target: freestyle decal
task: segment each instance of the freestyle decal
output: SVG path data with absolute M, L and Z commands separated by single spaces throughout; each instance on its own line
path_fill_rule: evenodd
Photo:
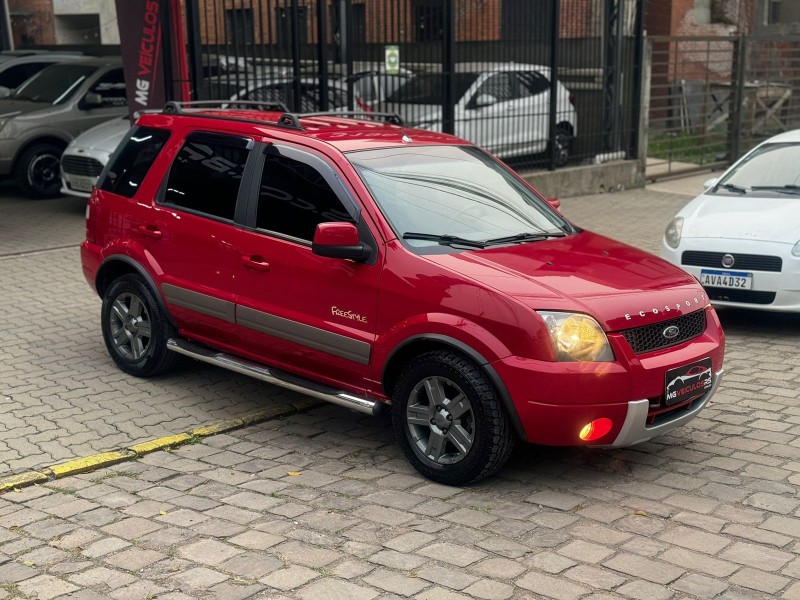
M 349 310 L 345 311 L 335 306 L 331 306 L 331 312 L 333 316 L 335 316 L 348 319 L 353 320 L 366 324 L 367 322 L 367 317 L 360 315 Z

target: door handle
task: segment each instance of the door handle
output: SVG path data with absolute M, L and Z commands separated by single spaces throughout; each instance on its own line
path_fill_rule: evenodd
M 264 260 L 263 257 L 256 255 L 246 255 L 241 257 L 242 264 L 247 268 L 263 271 L 269 271 L 270 267 L 269 263 Z
M 160 240 L 162 237 L 162 233 L 156 226 L 152 225 L 141 225 L 137 227 L 137 231 L 142 235 L 151 239 Z

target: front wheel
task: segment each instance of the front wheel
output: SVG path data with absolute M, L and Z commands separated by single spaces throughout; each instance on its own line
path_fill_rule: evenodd
M 154 376 L 167 370 L 172 366 L 177 358 L 177 354 L 167 349 L 166 341 L 175 335 L 175 330 L 157 301 L 153 292 L 141 276 L 131 274 L 122 276 L 112 282 L 104 295 L 101 313 L 101 324 L 103 336 L 108 352 L 119 368 L 128 373 L 140 377 Z
M 418 471 L 430 479 L 446 485 L 462 485 L 486 478 L 499 469 L 509 457 L 515 441 L 508 420 L 494 388 L 480 368 L 467 358 L 450 351 L 443 350 L 423 354 L 409 363 L 400 377 L 393 394 L 393 427 L 404 454 Z
M 55 144 L 42 142 L 34 144 L 23 152 L 17 161 L 15 172 L 16 183 L 22 192 L 30 198 L 42 199 L 56 197 L 60 195 L 61 180 L 60 175 L 60 159 L 63 149 Z

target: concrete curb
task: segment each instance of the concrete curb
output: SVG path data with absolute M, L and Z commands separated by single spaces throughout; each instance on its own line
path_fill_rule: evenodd
M 182 433 L 158 438 L 129 446 L 123 449 L 95 454 L 91 456 L 74 459 L 44 468 L 38 471 L 28 471 L 0 479 L 0 495 L 8 491 L 95 470 L 138 458 L 146 454 L 179 446 L 197 439 L 233 430 L 242 427 L 306 411 L 317 406 L 324 405 L 324 401 L 311 398 L 305 398 L 291 403 L 274 406 L 239 418 L 227 420 L 196 428 L 187 433 Z

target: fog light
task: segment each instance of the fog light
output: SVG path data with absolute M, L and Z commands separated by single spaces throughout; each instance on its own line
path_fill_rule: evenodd
M 579 438 L 584 441 L 593 441 L 603 437 L 611 430 L 613 423 L 611 419 L 607 418 L 601 418 L 595 420 L 584 426 L 579 435 Z

